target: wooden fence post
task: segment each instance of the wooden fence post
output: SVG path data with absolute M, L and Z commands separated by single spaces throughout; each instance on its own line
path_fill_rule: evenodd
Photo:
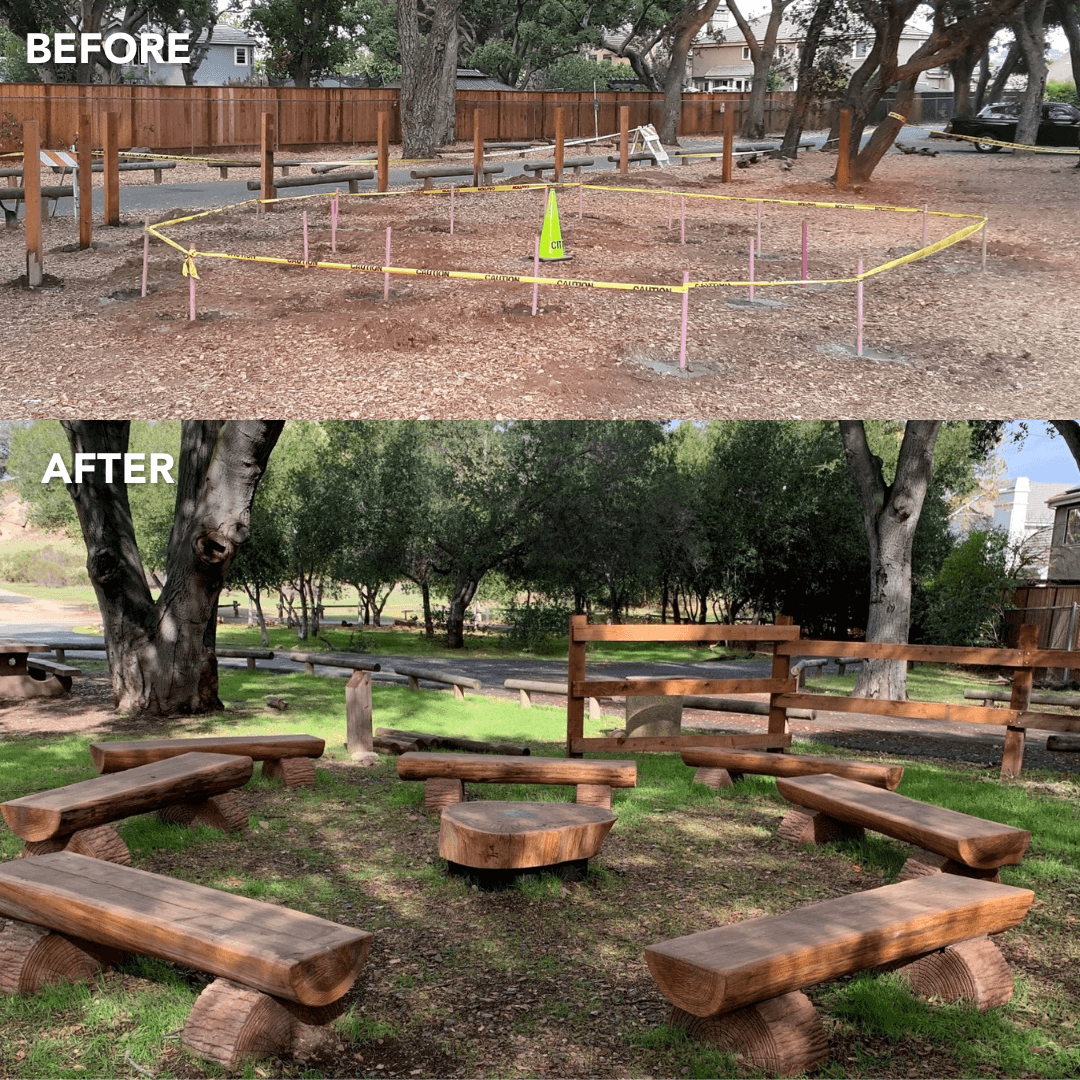
M 483 141 L 480 109 L 474 107 L 473 114 L 473 186 L 478 188 L 482 186 L 484 178 L 483 167 Z
M 555 118 L 555 156 L 554 179 L 555 183 L 561 182 L 564 163 L 565 147 L 565 109 L 557 106 Z
M 768 735 L 785 735 L 789 733 L 786 708 L 776 705 L 776 698 L 782 691 L 773 691 L 770 695 L 770 703 L 768 723 Z M 790 680 L 790 657 L 777 655 L 777 642 L 772 642 L 772 656 L 771 679 Z M 779 615 L 775 620 L 777 626 L 789 626 L 794 623 L 791 615 Z M 784 747 L 770 747 L 769 752 L 780 753 L 784 752 Z
M 732 181 L 732 167 L 735 133 L 735 113 L 733 104 L 729 102 L 724 107 L 723 122 L 722 126 L 723 132 L 723 148 L 721 181 L 726 184 Z
M 265 110 L 261 116 L 261 182 L 260 199 L 265 200 L 273 200 L 276 195 L 274 185 L 274 150 L 276 127 L 274 114 Z M 268 212 L 273 209 L 273 204 L 269 202 L 262 202 L 262 209 Z
M 842 106 L 839 112 L 838 139 L 838 156 L 836 170 L 836 185 L 838 190 L 848 190 L 850 183 L 850 152 L 851 130 L 853 111 L 850 106 Z
M 78 124 L 77 157 L 78 163 L 79 225 L 79 249 L 86 249 L 90 247 L 92 230 L 92 132 L 91 115 L 80 112 Z
M 629 169 L 629 107 L 623 104 L 619 109 L 619 171 L 621 176 L 627 176 Z
M 372 680 L 369 671 L 355 670 L 348 681 L 345 692 L 347 732 L 347 749 L 350 754 L 373 752 L 372 718 Z
M 573 615 L 570 619 L 568 639 L 567 737 L 567 758 L 583 758 L 583 752 L 573 750 L 575 743 L 584 737 L 584 697 L 574 696 L 574 682 L 584 680 L 586 669 L 586 642 L 575 640 L 575 631 L 587 625 L 587 617 L 583 615 Z
M 389 131 L 391 116 L 387 111 L 379 111 L 377 119 L 377 191 L 382 192 L 388 191 L 388 153 Z
M 118 138 L 119 114 L 113 110 L 105 114 L 104 152 L 104 218 L 106 226 L 120 226 L 119 163 Z
M 35 287 L 42 285 L 43 274 L 42 210 L 40 188 L 40 129 L 37 121 L 25 121 L 23 125 L 23 172 L 26 254 L 26 273 L 28 286 Z
M 1025 733 L 1025 727 L 1017 725 L 1007 725 L 1000 774 L 1002 779 L 1017 778 L 1022 773 Z M 1030 708 L 1034 671 L 1034 667 L 1014 668 L 1012 683 L 1010 709 L 1026 712 Z M 1038 648 L 1039 624 L 1024 624 L 1019 628 L 1018 647 L 1027 659 L 1030 653 Z

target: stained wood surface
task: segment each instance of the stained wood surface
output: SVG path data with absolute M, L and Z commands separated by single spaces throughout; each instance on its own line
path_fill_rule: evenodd
M 586 680 L 573 682 L 572 693 L 579 697 L 610 697 L 616 695 L 640 696 L 645 695 L 691 695 L 706 696 L 724 694 L 772 693 L 784 690 L 795 690 L 795 680 L 790 678 L 782 680 L 768 679 L 729 679 L 713 680 L 662 678 L 654 679 Z
M 827 980 L 926 953 L 972 938 L 1009 929 L 1023 920 L 1035 896 L 1032 891 L 969 878 L 941 875 L 902 882 L 809 905 L 783 915 L 748 920 L 648 946 L 645 951 L 650 972 L 660 991 L 675 1006 L 697 1017 L 714 1016 Z
M 595 856 L 615 821 L 614 814 L 604 808 L 573 803 L 483 802 L 450 804 L 442 810 L 438 854 L 449 861 L 477 869 L 514 869 L 548 866 Z
M 790 746 L 792 739 L 790 733 L 777 734 L 762 733 L 758 734 L 685 735 L 662 737 L 642 737 L 614 736 L 603 738 L 579 738 L 572 741 L 573 751 L 648 750 L 662 750 L 679 751 L 693 745 L 728 747 L 743 747 L 756 749 L 783 748 Z
M 483 688 L 482 681 L 462 674 L 431 669 L 418 666 L 404 665 L 397 665 L 393 670 L 397 674 L 436 683 L 479 690 Z
M 802 776 L 816 774 L 831 774 L 894 791 L 903 777 L 903 766 L 888 765 L 803 755 L 762 753 L 747 750 L 704 747 L 693 747 L 682 750 L 683 762 L 691 767 L 725 769 L 737 772 L 776 776 Z
M 325 747 L 324 740 L 305 734 L 128 740 L 91 743 L 89 749 L 94 767 L 101 773 L 112 773 L 192 752 L 201 752 L 245 756 L 257 761 L 296 757 L 320 757 Z
M 831 658 L 848 657 L 859 659 L 893 659 L 986 666 L 1019 666 L 1027 662 L 1024 653 L 1018 649 L 996 649 L 990 648 L 839 641 L 814 639 L 794 640 L 789 639 L 777 646 L 777 655 L 827 657 Z
M 1001 725 L 1030 722 L 1022 714 L 1012 709 L 988 710 L 981 706 L 969 706 L 917 701 L 899 701 L 887 699 L 837 697 L 804 693 L 782 693 L 775 698 L 777 705 L 784 708 L 799 707 L 825 711 L 937 720 L 992 725 Z
M 369 657 L 343 653 L 319 653 L 292 651 L 287 655 L 290 660 L 307 664 L 346 668 L 350 669 L 377 672 L 381 672 L 381 665 Z
M 208 798 L 240 787 L 251 778 L 253 767 L 252 758 L 225 754 L 187 753 L 177 757 L 19 798 L 0 805 L 4 820 L 11 830 L 27 841 L 39 841 L 104 824 L 191 798 Z
M 115 948 L 130 950 L 200 969 L 305 1005 L 326 1005 L 348 991 L 367 958 L 373 935 L 276 905 L 237 896 L 180 880 L 64 852 L 0 863 L 0 914 Z
M 398 776 L 404 780 L 425 780 L 431 777 L 455 778 L 468 782 L 559 784 L 592 784 L 623 788 L 636 786 L 636 762 L 493 755 L 414 752 L 403 754 L 398 760 Z
M 573 640 L 577 642 L 602 641 L 714 641 L 726 640 L 777 642 L 797 641 L 801 632 L 798 626 L 757 625 L 695 624 L 662 624 L 656 625 L 624 624 L 614 625 L 582 623 L 573 627 Z
M 793 779 L 779 778 L 776 783 L 779 793 L 797 805 L 822 812 L 831 817 L 906 841 L 975 868 L 986 869 L 1019 863 L 1030 842 L 1031 834 L 1027 831 L 946 809 L 836 776 L 821 775 Z

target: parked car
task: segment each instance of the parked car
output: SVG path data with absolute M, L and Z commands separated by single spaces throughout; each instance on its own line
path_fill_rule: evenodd
M 953 117 L 946 126 L 946 133 L 1015 143 L 1016 128 L 1021 106 L 1019 102 L 987 104 L 975 117 Z M 1048 102 L 1041 105 L 1041 115 L 1036 142 L 1037 146 L 1074 147 L 1080 149 L 1080 109 L 1070 104 L 1059 102 Z M 973 145 L 978 152 L 997 152 L 1001 147 L 977 141 Z

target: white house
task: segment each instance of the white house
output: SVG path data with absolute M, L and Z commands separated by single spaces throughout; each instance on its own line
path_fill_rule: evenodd
M 232 82 L 242 82 L 253 78 L 257 40 L 248 32 L 220 23 L 212 29 L 208 52 L 195 73 L 194 85 L 201 86 L 226 85 Z M 146 71 L 146 81 L 152 84 L 180 86 L 185 85 L 183 66 L 178 64 L 161 64 L 151 60 Z M 205 30 L 199 39 L 200 44 L 206 40 Z
M 997 499 L 993 519 L 994 528 L 1008 533 L 1011 543 L 1023 545 L 1024 553 L 1032 563 L 1031 576 L 1046 580 L 1048 575 L 1052 537 L 1054 529 L 1055 507 L 1049 504 L 1070 489 L 1069 483 L 1032 482 L 1026 477 L 1009 478 Z

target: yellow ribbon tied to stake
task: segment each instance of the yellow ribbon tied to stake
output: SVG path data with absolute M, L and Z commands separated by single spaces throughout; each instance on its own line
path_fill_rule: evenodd
M 194 259 L 196 249 L 192 248 L 185 257 L 182 270 L 183 276 L 198 279 L 199 277 Z

